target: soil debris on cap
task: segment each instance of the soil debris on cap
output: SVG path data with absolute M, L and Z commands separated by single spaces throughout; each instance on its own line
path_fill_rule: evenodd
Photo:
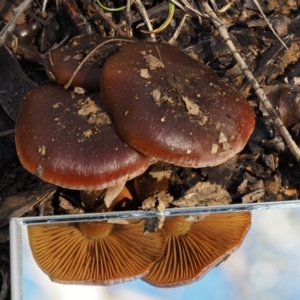
M 142 78 L 149 79 L 150 77 L 148 69 L 140 69 L 140 75 Z
M 147 54 L 144 56 L 147 63 L 150 69 L 150 70 L 154 70 L 160 68 L 165 68 L 165 66 L 161 60 L 155 56 L 154 56 L 151 54 Z
M 78 100 L 77 103 L 79 109 L 77 113 L 78 113 L 79 116 L 87 117 L 87 122 L 90 124 L 101 125 L 105 125 L 112 124 L 112 122 L 110 117 L 107 113 L 102 111 L 100 107 L 92 100 L 88 97 L 84 100 Z
M 187 97 L 186 97 L 182 95 L 182 99 L 184 102 L 189 113 L 190 114 L 195 115 L 199 115 L 200 111 L 200 107 L 195 103 Z

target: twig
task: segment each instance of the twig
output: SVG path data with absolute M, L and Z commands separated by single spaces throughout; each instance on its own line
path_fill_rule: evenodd
M 53 196 L 56 191 L 56 189 L 54 189 L 50 191 L 41 198 L 39 205 L 39 216 L 43 216 L 44 214 L 45 203 Z
M 173 45 L 177 38 L 180 33 L 181 30 L 185 22 L 186 18 L 187 16 L 188 18 L 188 14 L 184 14 L 184 15 L 181 20 L 176 30 L 173 35 L 168 42 L 169 44 Z
M 183 5 L 179 2 L 175 0 L 171 0 L 177 7 L 181 8 L 181 10 L 187 13 L 188 13 L 187 8 L 185 5 Z
M 110 20 L 107 16 L 100 8 L 101 7 L 99 7 L 93 3 L 92 4 L 93 7 L 102 18 L 103 19 L 120 35 L 123 36 L 127 36 L 127 34 L 120 29 L 120 27 Z
M 262 15 L 264 19 L 275 36 L 288 51 L 288 48 L 286 44 L 284 42 L 277 34 L 273 28 L 273 27 L 268 20 L 260 6 L 257 0 L 253 0 L 253 1 Z
M 232 2 L 231 1 L 229 2 L 224 6 L 218 10 L 218 12 L 223 13 L 227 11 L 232 5 Z
M 28 11 L 24 11 L 24 14 L 32 19 L 37 21 L 44 26 L 48 26 L 49 24 L 49 19 L 47 20 L 43 20 L 43 19 L 39 17 L 27 10 Z
M 49 0 L 43 0 L 42 10 L 43 14 L 45 12 L 48 1 Z
M 195 13 L 197 15 L 201 17 L 204 15 L 196 9 L 186 0 L 180 0 L 180 3 L 181 1 L 184 5 L 186 7 L 191 11 Z M 177 0 L 175 3 L 175 0 L 171 0 L 177 5 Z
M 68 28 L 65 33 L 65 36 L 61 39 L 59 43 L 56 43 L 54 44 L 44 53 L 45 55 L 54 49 L 58 48 L 66 42 L 66 40 L 68 40 L 71 34 L 71 30 L 72 30 L 71 26 L 69 27 Z
M 144 20 L 147 25 L 149 31 L 152 32 L 153 30 L 153 28 L 148 15 L 146 10 L 141 0 L 135 0 L 135 3 L 137 6 L 144 19 Z M 155 42 L 156 41 L 155 34 L 151 33 L 150 35 L 151 39 Z
M 273 121 L 275 126 L 280 133 L 289 148 L 297 161 L 300 161 L 300 150 L 297 145 L 294 141 L 286 128 L 282 122 L 280 118 L 278 118 L 277 114 L 271 103 L 270 103 L 262 89 L 250 70 L 241 56 L 237 51 L 233 43 L 230 38 L 226 27 L 211 8 L 207 2 L 203 2 L 202 7 L 203 11 L 209 16 L 211 21 L 214 25 L 219 31 L 224 41 L 247 78 L 250 82 L 256 94 L 261 102 L 264 106 L 268 113 L 271 117 Z
M 90 25 L 82 14 L 75 0 L 67 0 L 69 1 L 64 0 L 64 2 L 63 2 L 65 10 L 76 27 L 77 31 L 79 35 L 85 35 L 90 34 L 92 33 L 92 29 Z
M 149 18 L 160 13 L 162 11 L 168 8 L 168 2 L 166 1 L 163 2 L 153 7 L 148 9 L 147 12 Z M 138 13 L 133 16 L 132 17 L 132 23 L 134 23 L 143 20 L 142 16 Z
M 32 1 L 33 0 L 25 0 L 23 3 L 14 9 L 13 10 L 13 16 L 11 19 L 5 26 L 0 33 L 0 45 L 4 44 L 5 41 L 8 34 L 13 32 L 14 29 L 16 25 L 16 23 L 21 14 L 25 11 L 28 6 Z
M 7 130 L 0 132 L 0 137 L 6 136 L 11 134 L 15 133 L 15 129 L 11 129 Z
M 74 78 L 80 69 L 81 69 L 85 62 L 89 60 L 100 48 L 106 44 L 116 42 L 135 42 L 135 41 L 123 38 L 112 38 L 114 39 L 107 40 L 103 42 L 98 45 L 90 52 L 88 54 L 77 67 L 72 76 L 68 82 L 64 87 L 66 89 L 68 89 L 70 86 Z
M 219 9 L 215 1 L 216 0 L 209 0 L 214 10 L 214 11 L 218 11 Z
M 127 0 L 126 11 L 126 27 L 127 35 L 130 37 L 132 37 L 133 33 L 132 32 L 132 25 L 131 8 L 131 0 Z
M 158 28 L 153 30 L 152 32 L 143 30 L 140 30 L 144 33 L 149 33 L 147 34 L 154 33 L 158 33 L 165 29 L 171 22 L 173 18 L 175 11 L 175 4 L 171 1 L 169 1 L 168 8 L 168 15 L 166 19 Z

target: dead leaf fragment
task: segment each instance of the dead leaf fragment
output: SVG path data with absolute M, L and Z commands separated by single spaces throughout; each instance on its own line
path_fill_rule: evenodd
M 188 190 L 186 192 L 183 197 L 177 200 L 173 201 L 172 205 L 173 204 L 178 207 L 187 207 L 202 206 L 225 205 L 230 204 L 232 200 L 228 192 L 219 185 L 208 182 L 199 182 Z

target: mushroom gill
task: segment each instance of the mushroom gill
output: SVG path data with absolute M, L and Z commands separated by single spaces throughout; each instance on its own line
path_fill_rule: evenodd
M 150 272 L 142 279 L 150 284 L 160 287 L 167 287 L 178 286 L 191 283 L 201 278 L 211 269 L 217 265 L 238 248 L 242 242 L 250 226 L 251 220 L 251 214 L 248 212 L 239 212 L 237 213 L 229 213 L 213 214 L 207 215 L 198 221 L 194 222 L 187 221 L 184 216 L 170 217 L 165 219 L 163 229 L 166 235 L 166 243 L 162 257 L 151 267 Z
M 146 274 L 153 263 L 160 258 L 164 247 L 165 237 L 162 231 L 152 234 L 144 235 L 144 220 L 138 219 L 128 221 L 128 224 L 114 224 L 101 222 L 97 221 L 76 223 L 32 225 L 28 226 L 29 241 L 33 256 L 39 266 L 53 281 L 61 283 L 70 283 L 99 284 L 106 285 L 123 282 L 142 277 Z

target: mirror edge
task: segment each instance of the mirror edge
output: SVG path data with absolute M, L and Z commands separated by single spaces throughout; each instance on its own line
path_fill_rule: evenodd
M 20 267 L 22 258 L 21 245 L 22 247 L 21 231 L 19 219 L 14 218 L 10 220 L 9 230 L 10 236 L 10 252 L 11 262 L 10 266 L 11 272 L 11 300 L 22 300 L 22 289 L 23 291 L 22 282 L 22 268 Z

